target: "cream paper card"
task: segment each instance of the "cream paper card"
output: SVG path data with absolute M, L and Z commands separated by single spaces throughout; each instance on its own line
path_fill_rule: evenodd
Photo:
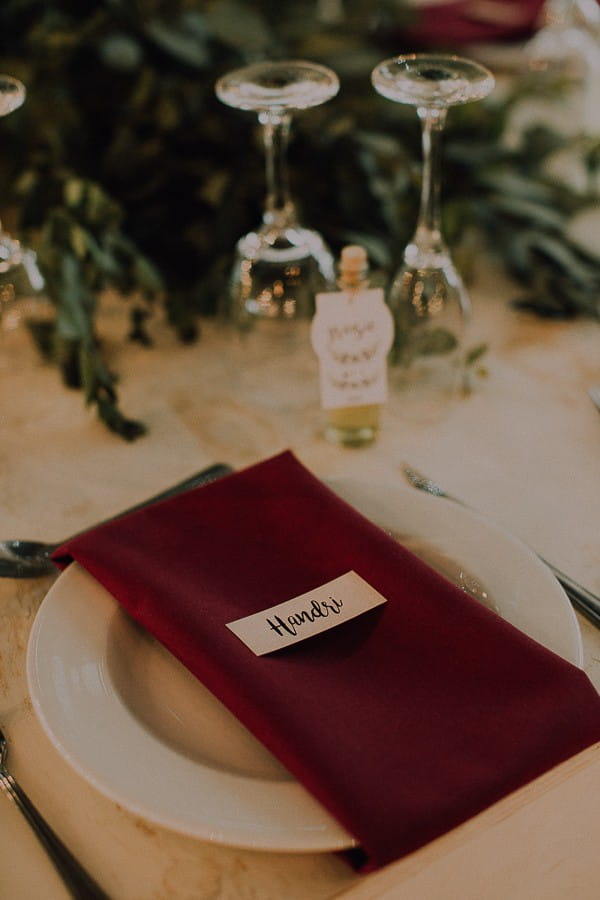
M 350 571 L 317 588 L 270 608 L 226 624 L 228 628 L 257 655 L 263 655 L 299 642 L 334 627 L 386 602 L 385 598 L 355 572 Z
M 385 403 L 387 396 L 387 356 L 393 341 L 394 327 L 392 315 L 384 300 L 383 292 L 379 287 L 352 292 L 346 291 L 316 294 L 316 310 L 311 329 L 311 342 L 319 359 L 321 406 L 326 409 Z

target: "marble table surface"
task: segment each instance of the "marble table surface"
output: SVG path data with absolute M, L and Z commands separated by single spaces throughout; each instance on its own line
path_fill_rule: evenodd
M 216 321 L 203 321 L 200 341 L 183 347 L 157 313 L 151 324 L 153 348 L 127 344 L 127 305 L 119 298 L 105 298 L 98 328 L 110 364 L 120 377 L 119 388 L 123 411 L 146 422 L 149 434 L 130 445 L 111 433 L 83 405 L 81 393 L 64 388 L 57 370 L 40 361 L 23 328 L 3 336 L 0 351 L 0 505 L 3 537 L 60 538 L 104 518 L 214 461 L 226 461 L 239 468 L 290 447 L 317 475 L 400 481 L 403 460 L 422 469 L 596 593 L 600 593 L 600 416 L 587 395 L 587 385 L 600 381 L 600 323 L 587 321 L 544 321 L 510 307 L 517 288 L 498 271 L 483 265 L 473 286 L 472 340 L 487 340 L 486 375 L 437 420 L 407 416 L 401 392 L 393 390 L 383 412 L 380 438 L 368 449 L 343 449 L 323 440 L 315 358 L 303 326 L 292 341 L 254 336 L 245 339 Z M 136 816 L 89 785 L 53 747 L 33 713 L 25 676 L 26 645 L 34 617 L 55 576 L 34 580 L 0 580 L 0 721 L 10 740 L 10 764 L 15 775 L 74 852 L 116 900 L 251 900 L 325 900 L 351 891 L 362 879 L 333 854 L 275 854 L 227 847 L 182 836 Z M 10 804 L 0 796 L 0 897 L 15 900 L 59 900 L 67 895 L 35 840 Z M 600 630 L 578 615 L 584 649 L 584 668 L 600 691 Z

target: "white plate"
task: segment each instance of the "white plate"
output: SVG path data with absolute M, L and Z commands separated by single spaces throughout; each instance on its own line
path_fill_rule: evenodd
M 209 841 L 273 851 L 330 851 L 353 845 L 350 837 L 323 809 L 195 678 L 155 641 L 126 617 L 111 596 L 80 566 L 74 563 L 58 578 L 41 605 L 29 638 L 27 664 L 29 688 L 36 713 L 56 748 L 80 774 L 102 792 L 131 811 L 155 823 Z M 514 538 L 468 510 L 401 486 L 341 480 L 332 482 L 334 489 L 372 519 L 392 531 L 424 539 L 439 552 L 463 563 L 495 599 L 500 613 L 513 624 L 579 666 L 583 658 L 577 620 L 560 586 L 532 552 Z

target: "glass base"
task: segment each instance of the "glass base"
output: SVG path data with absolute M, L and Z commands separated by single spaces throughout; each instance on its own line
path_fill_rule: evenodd
M 281 235 L 268 230 L 249 233 L 238 242 L 236 256 L 229 286 L 226 315 L 241 327 L 251 327 L 258 319 L 288 321 L 300 318 L 310 318 L 315 314 L 315 293 L 333 287 L 335 280 L 335 263 L 332 255 L 319 234 L 308 229 L 296 227 L 287 229 Z
M 463 318 L 469 318 L 471 311 L 471 304 L 468 292 L 461 277 L 455 267 L 449 252 L 443 243 L 431 248 L 420 246 L 416 243 L 411 243 L 405 248 L 403 264 L 396 275 L 389 295 L 398 301 L 405 300 L 417 306 L 421 312 L 430 308 L 432 312 L 442 303 L 451 304 L 457 303 Z
M 389 304 L 395 321 L 395 336 L 390 358 L 390 386 L 400 399 L 398 410 L 403 416 L 414 421 L 434 421 L 440 418 L 460 395 L 464 384 L 465 360 L 465 341 L 470 312 L 470 303 L 466 289 L 448 257 L 443 254 L 436 256 L 439 268 L 416 268 L 406 264 L 400 269 L 389 294 Z
M 398 272 L 389 292 L 388 301 L 395 323 L 395 335 L 391 355 L 391 363 L 407 367 L 420 358 L 440 355 L 444 356 L 454 353 L 463 339 L 464 326 L 470 317 L 471 306 L 468 294 L 449 257 L 444 254 L 430 254 L 426 262 L 436 262 L 437 266 L 423 265 L 421 253 L 417 264 L 412 264 L 412 255 L 408 247 L 406 256 L 407 261 Z

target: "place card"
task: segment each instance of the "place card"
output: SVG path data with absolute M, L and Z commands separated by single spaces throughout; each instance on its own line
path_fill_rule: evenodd
M 385 403 L 387 398 L 387 357 L 394 338 L 394 322 L 390 311 L 384 300 L 382 288 L 316 294 L 316 312 L 311 324 L 311 343 L 319 359 L 321 402 L 323 410 Z
M 299 642 L 339 625 L 385 603 L 387 599 L 356 573 L 352 570 L 319 587 L 269 608 L 227 624 L 228 628 L 257 655 L 263 655 Z

